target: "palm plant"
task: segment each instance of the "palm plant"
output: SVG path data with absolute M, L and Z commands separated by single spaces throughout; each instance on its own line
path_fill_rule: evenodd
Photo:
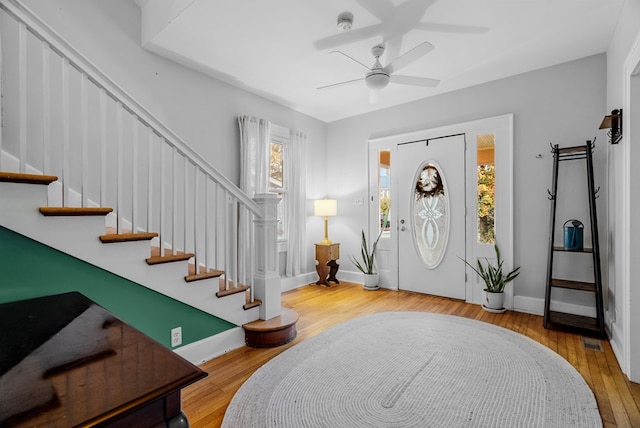
M 369 248 L 364 230 L 362 230 L 361 245 L 361 254 L 362 260 L 356 260 L 353 256 L 349 256 L 352 262 L 358 270 L 359 270 L 364 274 L 374 274 L 374 262 L 376 249 L 380 238 L 388 223 L 389 210 L 387 210 L 382 223 L 382 226 L 378 235 L 371 248 Z
M 485 284 L 487 292 L 495 293 L 499 293 L 503 292 L 506 285 L 518 276 L 520 267 L 514 269 L 505 275 L 503 272 L 503 266 L 504 260 L 501 259 L 500 252 L 496 243 L 494 247 L 496 253 L 497 265 L 492 264 L 485 257 L 486 267 L 482 264 L 480 260 L 477 260 L 477 268 L 470 264 L 470 263 L 463 259 L 462 260 L 482 278 Z

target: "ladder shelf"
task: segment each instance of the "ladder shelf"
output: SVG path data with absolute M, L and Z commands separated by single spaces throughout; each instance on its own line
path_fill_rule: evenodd
M 595 201 L 598 190 L 594 188 L 594 177 L 592 153 L 594 148 L 590 140 L 585 145 L 561 148 L 557 145 L 552 146 L 552 152 L 554 156 L 552 188 L 549 192 L 549 197 L 551 204 L 550 227 L 544 314 L 543 327 L 573 330 L 588 335 L 606 338 L 606 333 L 604 319 L 601 272 L 597 216 Z M 556 217 L 558 194 L 558 175 L 560 162 L 582 160 L 586 162 L 590 228 L 592 240 L 591 247 L 576 250 L 555 246 Z M 554 277 L 554 254 L 559 252 L 583 254 L 591 254 L 593 261 L 593 281 L 578 281 Z M 593 293 L 595 302 L 596 316 L 592 317 L 567 313 L 551 310 L 552 292 L 553 288 L 572 290 Z

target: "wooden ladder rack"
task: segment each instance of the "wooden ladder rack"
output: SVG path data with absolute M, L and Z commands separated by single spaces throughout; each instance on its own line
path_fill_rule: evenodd
M 594 175 L 592 154 L 593 148 L 591 141 L 587 141 L 585 145 L 572 147 L 560 148 L 556 144 L 551 148 L 554 155 L 552 190 L 548 192 L 551 203 L 551 208 L 547 276 L 545 296 L 544 319 L 544 328 L 561 328 L 578 331 L 587 335 L 606 338 L 606 333 L 604 319 L 601 270 L 597 217 L 595 202 L 598 189 L 594 189 Z M 580 249 L 575 251 L 554 245 L 556 226 L 556 212 L 558 196 L 558 174 L 560 162 L 575 160 L 586 160 L 590 223 L 592 247 Z M 550 310 L 552 288 L 558 288 L 590 292 L 595 295 L 596 318 Z M 554 256 L 555 252 L 580 253 L 591 253 L 593 260 L 593 282 L 576 281 L 554 277 Z

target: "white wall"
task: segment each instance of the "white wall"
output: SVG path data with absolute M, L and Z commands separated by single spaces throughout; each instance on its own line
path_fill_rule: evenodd
M 514 292 L 522 309 L 531 304 L 540 304 L 544 296 L 550 208 L 546 190 L 551 186 L 552 158 L 549 143 L 562 146 L 579 145 L 598 136 L 595 158 L 596 186 L 602 187 L 598 201 L 599 220 L 601 227 L 606 224 L 606 145 L 603 132 L 598 127 L 605 111 L 606 91 L 606 56 L 601 54 L 427 99 L 329 124 L 327 136 L 328 160 L 332 169 L 328 182 L 329 196 L 339 199 L 340 215 L 332 219 L 332 239 L 342 242 L 341 254 L 344 261 L 348 254 L 357 254 L 359 242 L 358 234 L 367 220 L 367 207 L 353 204 L 355 199 L 367 199 L 367 139 L 514 113 L 514 141 L 515 193 L 514 198 L 515 264 L 522 266 L 520 277 L 516 280 Z M 588 220 L 586 194 L 571 192 L 572 186 L 585 184 L 585 174 L 579 174 L 562 182 L 570 194 L 558 204 L 567 211 L 558 211 L 558 220 L 580 216 L 586 224 Z M 584 263 L 577 269 L 583 274 L 591 271 L 590 264 Z M 344 269 L 353 269 L 348 263 L 343 262 Z M 606 244 L 601 241 L 601 248 L 606 250 Z M 545 158 L 537 159 L 537 154 L 543 154 Z M 585 297 L 583 304 L 592 301 Z
M 217 169 L 237 184 L 239 180 L 240 151 L 237 116 L 243 114 L 265 118 L 279 125 L 307 133 L 310 143 L 307 149 L 307 178 L 310 200 L 324 195 L 325 157 L 326 124 L 268 100 L 232 86 L 144 50 L 140 46 L 140 9 L 130 0 L 23 0 L 24 4 L 168 127 L 205 158 Z M 309 217 L 309 242 L 315 241 L 322 229 L 316 218 Z M 308 258 L 313 258 L 313 252 L 309 249 Z M 310 271 L 314 270 L 312 260 L 309 265 Z
M 636 213 L 640 210 L 640 193 L 636 184 L 638 179 L 632 181 L 632 174 L 637 174 L 637 168 L 630 168 L 640 162 L 640 154 L 631 139 L 631 135 L 625 135 L 618 145 L 609 147 L 609 162 L 610 180 L 609 191 L 611 220 L 607 232 L 610 238 L 609 287 L 612 298 L 609 303 L 612 326 L 611 343 L 624 372 L 635 382 L 640 382 L 640 331 L 637 311 L 640 292 L 637 279 L 640 272 L 637 262 L 640 251 L 640 229 L 637 225 Z M 625 107 L 629 91 L 625 84 L 626 78 L 625 63 L 640 35 L 640 0 L 627 0 L 620 15 L 617 26 L 609 45 L 607 56 L 607 111 Z M 624 111 L 625 120 L 638 116 L 637 108 L 632 111 Z M 634 140 L 638 139 L 637 131 L 633 135 Z

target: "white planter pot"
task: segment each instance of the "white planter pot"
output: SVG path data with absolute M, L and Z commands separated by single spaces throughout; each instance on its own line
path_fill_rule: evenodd
M 363 274 L 364 278 L 364 288 L 367 290 L 375 290 L 379 289 L 378 280 L 379 280 L 379 276 L 378 272 L 373 274 Z
M 495 293 L 493 292 L 489 292 L 485 289 L 483 292 L 483 308 L 491 312 L 498 312 L 500 313 L 505 311 L 504 304 L 504 292 Z

